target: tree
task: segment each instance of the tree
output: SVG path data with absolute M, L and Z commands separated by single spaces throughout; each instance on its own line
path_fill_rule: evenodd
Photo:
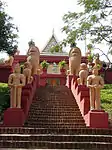
M 14 46 L 16 43 L 17 45 L 17 40 L 18 34 L 17 36 L 18 29 L 12 22 L 13 18 L 8 15 L 5 11 L 5 5 L 6 7 L 5 3 L 0 0 L 0 52 L 3 51 L 9 54 L 13 54 Z
M 78 5 L 83 6 L 83 11 L 79 13 L 75 12 L 69 12 L 63 16 L 63 20 L 65 24 L 65 25 L 62 29 L 67 35 L 67 39 L 64 39 L 63 43 L 65 44 L 67 43 L 71 44 L 73 43 L 77 43 L 77 40 L 86 40 L 86 37 L 89 37 L 90 41 L 91 39 L 92 44 L 96 43 L 98 44 L 105 41 L 108 44 L 109 48 L 109 53 L 111 53 L 112 55 L 112 1 L 110 0 L 78 0 Z

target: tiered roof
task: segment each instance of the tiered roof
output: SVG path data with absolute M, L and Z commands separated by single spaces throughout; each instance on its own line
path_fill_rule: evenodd
M 41 53 L 41 55 L 47 55 L 54 56 L 58 56 L 62 55 L 60 56 L 66 55 L 67 57 L 68 53 L 61 51 L 63 52 L 57 52 L 51 53 L 50 49 L 54 46 L 58 45 L 59 43 L 59 42 L 56 37 L 54 33 L 54 30 L 53 30 L 51 38 L 49 39 L 47 43 L 43 49 Z

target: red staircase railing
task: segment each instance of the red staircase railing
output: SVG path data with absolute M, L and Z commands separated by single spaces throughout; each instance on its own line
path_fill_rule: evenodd
M 67 79 L 67 87 L 71 89 L 74 96 L 80 109 L 82 115 L 85 121 L 86 125 L 87 126 L 91 128 L 108 128 L 108 113 L 103 110 L 90 110 L 90 105 L 89 90 L 87 87 L 82 85 L 82 86 L 77 84 L 76 79 L 78 78 L 75 76 L 68 76 Z

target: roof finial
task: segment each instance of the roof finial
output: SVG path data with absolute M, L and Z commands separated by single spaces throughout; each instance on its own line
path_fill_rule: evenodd
M 52 34 L 53 36 L 54 34 L 54 29 L 53 27 Z

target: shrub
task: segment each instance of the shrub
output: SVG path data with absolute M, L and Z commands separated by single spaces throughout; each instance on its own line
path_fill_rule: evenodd
M 41 61 L 41 65 L 43 69 L 47 69 L 49 65 L 49 64 L 45 59 L 42 63 Z

